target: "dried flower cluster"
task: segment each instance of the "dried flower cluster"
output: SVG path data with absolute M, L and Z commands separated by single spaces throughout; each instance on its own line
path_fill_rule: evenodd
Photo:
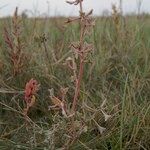
M 36 97 L 35 99 L 35 95 L 39 89 L 39 85 L 40 86 L 36 80 L 32 79 L 30 81 L 26 83 L 25 90 L 25 96 L 26 108 L 24 110 L 24 114 L 27 115 L 27 113 L 30 107 L 32 107 L 34 105 Z
M 49 110 L 54 109 L 60 109 L 63 116 L 68 117 L 68 115 L 65 103 L 65 96 L 68 90 L 68 88 L 61 88 L 61 95 L 62 93 L 61 97 L 61 101 L 58 97 L 54 96 L 54 92 L 53 89 L 49 89 L 50 95 L 51 101 L 52 99 L 53 106 L 49 106 Z
M 12 68 L 13 76 L 14 76 L 22 72 L 25 65 L 27 61 L 27 53 L 26 55 L 23 51 L 24 46 L 21 40 L 20 23 L 21 20 L 20 19 L 18 16 L 18 8 L 16 8 L 13 18 L 12 23 L 12 31 L 8 31 L 8 30 L 5 26 L 4 31 L 4 35 L 5 41 L 9 48 L 9 56 Z
M 112 16 L 113 22 L 115 26 L 117 33 L 118 34 L 119 34 L 120 26 L 120 13 L 116 6 L 116 5 L 113 4 L 112 7 Z

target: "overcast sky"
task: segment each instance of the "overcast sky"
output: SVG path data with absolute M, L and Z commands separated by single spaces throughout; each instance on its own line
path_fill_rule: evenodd
M 19 8 L 19 10 L 20 14 L 23 10 L 30 10 L 30 15 L 32 14 L 37 15 L 47 13 L 49 12 L 49 15 L 53 16 L 54 15 L 63 15 L 67 16 L 72 15 L 76 15 L 78 14 L 78 10 L 77 7 L 66 4 L 65 0 L 0 0 L 0 17 L 10 15 L 12 15 L 16 6 L 20 7 Z M 93 8 L 94 10 L 94 14 L 96 15 L 100 15 L 105 10 L 111 10 L 111 6 L 114 2 L 117 6 L 119 1 L 120 0 L 84 0 L 84 9 L 87 10 Z M 137 12 L 137 4 L 139 0 L 123 0 L 123 9 L 124 13 Z M 148 12 L 150 13 L 150 0 L 142 0 L 141 11 Z

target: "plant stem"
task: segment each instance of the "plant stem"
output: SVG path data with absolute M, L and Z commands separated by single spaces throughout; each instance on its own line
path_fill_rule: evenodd
M 75 92 L 73 100 L 72 111 L 73 112 L 77 111 L 76 110 L 78 99 L 79 94 L 81 85 L 82 77 L 83 77 L 84 63 L 84 52 L 82 52 L 79 58 L 80 60 L 79 69 L 78 78 L 76 79 Z M 83 42 L 84 38 L 84 34 L 85 28 L 83 23 L 84 19 L 83 21 L 84 17 L 83 19 L 83 13 L 82 0 L 80 0 L 80 50 L 79 48 L 80 52 L 81 52 L 83 48 L 84 40 Z
M 75 93 L 73 101 L 72 110 L 74 113 L 76 111 L 76 107 L 78 100 L 78 98 L 80 90 L 81 82 L 83 74 L 83 70 L 84 66 L 83 68 L 84 64 L 84 62 L 81 58 L 80 60 L 80 66 L 78 78 L 76 82 L 76 86 Z

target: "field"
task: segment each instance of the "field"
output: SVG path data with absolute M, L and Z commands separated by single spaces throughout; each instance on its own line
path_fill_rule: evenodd
M 62 88 L 69 89 L 65 97 L 68 109 L 71 108 L 75 87 L 72 81 L 72 73 L 65 62 L 74 55 L 71 48 L 71 43 L 79 41 L 80 37 L 80 26 L 79 21 L 68 24 L 64 22 L 68 19 L 63 17 L 45 18 L 29 18 L 25 16 L 17 16 L 0 19 L 0 114 L 0 150 L 53 150 L 57 149 L 84 150 L 150 150 L 150 37 L 150 15 L 132 16 L 123 17 L 117 13 L 108 17 L 95 17 L 95 26 L 92 27 L 91 34 L 84 39 L 87 43 L 91 43 L 94 47 L 93 51 L 89 53 L 83 68 L 83 76 L 79 93 L 76 114 L 72 119 L 64 117 L 60 110 L 49 109 L 49 105 L 53 105 L 48 89 L 54 89 L 54 93 L 56 97 L 60 97 Z M 24 110 L 26 103 L 24 96 L 24 92 L 26 84 L 32 78 L 36 80 L 40 85 L 39 89 L 35 95 L 36 100 L 33 106 L 29 109 L 28 114 L 24 115 Z M 77 69 L 79 66 L 79 59 L 76 59 Z M 71 138 L 72 134 L 75 138 Z

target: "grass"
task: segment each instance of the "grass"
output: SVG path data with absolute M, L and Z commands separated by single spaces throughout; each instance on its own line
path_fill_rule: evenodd
M 119 24 L 117 29 L 113 17 L 102 17 L 96 18 L 96 23 L 91 36 L 85 38 L 86 41 L 94 44 L 95 50 L 88 58 L 84 68 L 83 81 L 82 80 L 78 105 L 78 109 L 75 124 L 80 132 L 81 122 L 85 123 L 81 134 L 71 146 L 70 149 L 74 150 L 79 149 L 118 150 L 126 149 L 145 150 L 150 149 L 150 122 L 149 124 L 150 113 L 150 42 L 149 38 L 150 28 L 149 29 L 150 16 L 141 15 L 139 18 L 135 16 L 119 17 Z M 80 36 L 79 31 L 81 27 L 77 24 L 71 24 L 66 27 L 63 26 L 66 18 L 59 17 L 45 19 L 39 18 L 22 18 L 20 24 L 20 37 L 23 45 L 22 50 L 27 56 L 27 58 L 21 72 L 13 76 L 13 67 L 10 60 L 9 49 L 5 41 L 3 36 L 0 37 L 0 149 L 5 150 L 10 149 L 14 150 L 19 149 L 23 150 L 34 149 L 40 150 L 47 149 L 57 149 L 62 147 L 69 138 L 68 130 L 70 125 L 68 121 L 57 111 L 49 111 L 47 106 L 51 105 L 48 89 L 53 88 L 56 95 L 59 97 L 60 93 L 59 91 L 61 87 L 68 87 L 69 89 L 66 99 L 67 103 L 71 106 L 74 89 L 74 85 L 71 81 L 71 72 L 64 64 L 65 60 L 72 55 L 69 45 L 73 41 L 78 41 Z M 36 104 L 30 110 L 28 116 L 30 121 L 27 126 L 22 112 L 25 105 L 23 92 L 26 83 L 32 78 L 36 79 L 41 84 L 40 89 L 36 98 Z M 12 31 L 12 18 L 4 18 L 0 20 L 0 34 L 4 35 L 4 27 L 8 28 L 10 34 Z M 106 122 L 101 110 L 101 104 L 104 104 L 103 109 L 107 114 L 112 115 Z M 101 135 L 101 127 L 106 129 Z M 45 43 L 43 43 L 43 38 L 46 38 Z

